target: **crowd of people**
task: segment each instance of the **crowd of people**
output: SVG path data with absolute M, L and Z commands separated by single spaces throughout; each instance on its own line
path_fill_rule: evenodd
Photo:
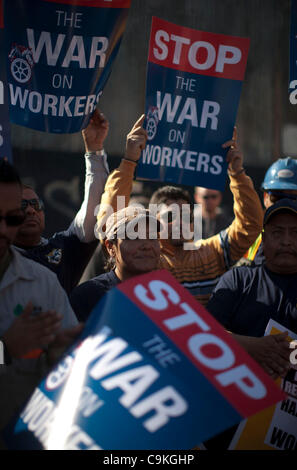
M 195 193 L 195 200 L 202 206 L 202 216 L 209 219 L 203 226 L 201 240 L 192 239 L 195 213 L 191 196 L 184 188 L 164 185 L 152 194 L 148 208 L 129 203 L 136 165 L 146 144 L 147 135 L 143 126 L 145 115 L 139 118 L 128 135 L 124 155 L 118 168 L 109 174 L 107 158 L 103 145 L 109 130 L 108 122 L 104 115 L 96 110 L 83 134 L 86 170 L 84 200 L 71 225 L 64 231 L 56 233 L 47 239 L 42 236 L 45 225 L 44 204 L 33 188 L 23 185 L 16 169 L 4 159 L 0 160 L 0 337 L 4 350 L 4 365 L 0 366 L 0 433 L 33 392 L 35 387 L 81 332 L 87 319 L 102 296 L 119 283 L 138 275 L 165 268 L 213 315 L 263 368 L 273 378 L 284 377 L 290 366 L 289 356 L 291 351 L 286 333 L 264 337 L 265 327 L 271 318 L 297 334 L 297 304 L 295 286 L 297 279 L 297 160 L 290 158 L 279 159 L 268 169 L 263 184 L 265 213 L 251 179 L 245 172 L 242 152 L 239 147 L 236 133 L 221 146 L 227 150 L 228 174 L 234 202 L 234 220 L 222 216 L 218 209 L 221 199 L 220 192 L 199 187 Z M 106 259 L 106 271 L 80 284 L 83 273 L 99 243 Z M 233 266 L 244 258 L 248 261 L 248 266 Z M 127 237 L 128 227 L 139 236 Z

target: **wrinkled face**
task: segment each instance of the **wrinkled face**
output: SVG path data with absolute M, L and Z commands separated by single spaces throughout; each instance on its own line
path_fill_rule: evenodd
M 117 272 L 133 275 L 149 272 L 153 270 L 158 269 L 160 256 L 160 245 L 158 239 L 138 239 L 132 240 L 127 238 L 123 240 L 117 240 L 113 243 L 106 241 L 106 247 L 110 256 L 114 257 L 116 265 Z
M 20 227 L 17 237 L 17 241 L 22 242 L 22 237 L 24 237 L 30 246 L 30 239 L 32 239 L 32 245 L 36 244 L 36 239 L 39 243 L 39 240 L 44 230 L 45 223 L 44 210 L 36 210 L 32 205 L 28 204 L 25 210 L 26 218 L 24 222 Z M 31 189 L 27 188 L 23 188 L 22 195 L 22 200 L 27 200 L 38 199 L 37 194 Z
M 190 236 L 190 232 L 192 228 L 191 223 L 191 211 L 189 203 L 183 199 L 173 200 L 169 199 L 163 206 L 163 209 L 159 212 L 157 217 L 162 223 L 163 228 L 160 234 L 160 239 L 168 239 L 172 245 L 176 246 L 180 246 L 186 241 L 187 241 L 193 237 Z
M 278 213 L 271 217 L 265 227 L 263 237 L 263 247 L 267 266 L 271 271 L 282 274 L 288 274 L 297 273 L 297 215 L 290 213 Z
M 222 199 L 222 195 L 219 191 L 200 187 L 196 189 L 195 198 L 196 203 L 200 203 L 203 207 L 206 212 L 208 212 L 212 213 L 220 204 Z
M 4 183 L 0 183 L 0 216 L 8 217 L 12 216 L 16 216 L 21 219 L 23 215 L 23 211 L 21 209 L 21 188 L 19 184 L 15 183 L 8 184 Z M 14 219 L 7 218 L 9 219 L 0 219 L 0 261 L 7 251 L 10 245 L 13 243 L 20 225 L 11 225 L 11 223 Z
M 283 198 L 288 198 L 296 196 L 296 201 L 297 199 L 297 190 L 273 190 L 269 191 L 265 191 L 264 194 L 264 205 L 266 209 L 273 205 L 274 204 L 279 200 Z

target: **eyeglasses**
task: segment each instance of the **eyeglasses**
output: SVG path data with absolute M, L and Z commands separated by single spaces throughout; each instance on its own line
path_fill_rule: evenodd
M 25 213 L 21 213 L 17 215 L 12 215 L 0 216 L 0 222 L 3 220 L 5 220 L 7 226 L 17 226 L 21 225 L 24 221 L 26 217 L 26 215 Z
M 217 199 L 218 197 L 218 195 L 206 195 L 204 196 L 201 197 L 205 200 L 212 199 Z
M 22 210 L 26 210 L 28 206 L 29 205 L 34 208 L 35 211 L 41 211 L 44 209 L 44 205 L 42 200 L 40 199 L 35 198 L 31 199 L 22 199 L 21 206 Z
M 287 198 L 293 200 L 297 200 L 297 194 L 288 194 L 284 192 L 279 192 L 267 191 L 268 194 L 270 198 L 270 200 L 273 204 L 282 199 Z

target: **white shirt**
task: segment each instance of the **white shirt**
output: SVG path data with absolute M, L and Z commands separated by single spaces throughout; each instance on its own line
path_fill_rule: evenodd
M 66 294 L 59 282 L 55 274 L 43 266 L 21 255 L 15 248 L 11 247 L 12 257 L 10 264 L 3 276 L 0 282 L 0 337 L 8 329 L 16 317 L 17 312 L 20 314 L 30 300 L 35 307 L 40 307 L 41 311 L 54 310 L 63 316 L 61 328 L 67 328 L 74 326 L 78 323 L 75 315 L 71 307 Z

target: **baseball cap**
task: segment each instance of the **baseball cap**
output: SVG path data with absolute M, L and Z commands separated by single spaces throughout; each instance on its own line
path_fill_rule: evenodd
M 139 206 L 133 206 L 133 205 L 122 209 L 110 215 L 106 221 L 105 234 L 106 239 L 111 240 L 117 238 L 121 238 L 136 239 L 138 234 L 140 239 L 146 239 L 146 230 L 148 226 L 150 230 L 150 237 L 157 238 L 157 233 L 161 232 L 161 223 L 149 210 Z
M 297 216 L 297 201 L 292 199 L 283 198 L 278 201 L 267 209 L 264 215 L 264 218 L 263 225 L 267 224 L 267 223 L 272 216 L 279 212 L 291 212 Z

